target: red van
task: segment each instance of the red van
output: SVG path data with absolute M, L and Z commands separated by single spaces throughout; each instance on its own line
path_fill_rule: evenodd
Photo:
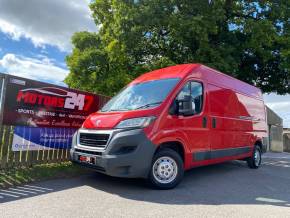
M 266 151 L 267 143 L 267 129 L 265 108 L 261 91 L 257 88 L 201 64 L 183 64 L 153 71 L 142 75 L 129 84 L 114 97 L 99 111 L 89 116 L 74 136 L 71 151 L 71 160 L 82 165 L 94 168 L 99 172 L 118 177 L 145 178 L 154 186 L 161 189 L 167 189 L 175 187 L 182 179 L 185 170 L 195 167 L 235 160 L 246 160 L 250 168 L 256 169 L 260 166 L 262 153 Z

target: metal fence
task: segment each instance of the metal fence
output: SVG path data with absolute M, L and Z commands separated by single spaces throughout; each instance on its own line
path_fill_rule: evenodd
M 16 151 L 12 151 L 12 145 L 14 129 L 14 126 L 0 126 L 0 169 L 4 169 L 22 167 L 30 167 L 36 164 L 51 163 L 61 162 L 69 160 L 69 149 L 54 149 L 52 148 L 48 150 L 43 150 L 41 149 L 32 151 L 27 149 L 27 150 Z

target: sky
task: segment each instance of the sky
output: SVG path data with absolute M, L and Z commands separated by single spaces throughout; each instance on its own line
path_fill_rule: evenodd
M 93 21 L 88 5 L 90 0 L 29 0 L 0 0 L 0 72 L 7 73 L 23 77 L 51 83 L 64 86 L 63 80 L 69 72 L 65 62 L 65 57 L 72 51 L 71 37 L 74 32 L 81 31 L 85 31 L 98 32 L 97 28 Z M 284 126 L 290 128 L 290 95 L 280 96 L 273 93 L 263 96 L 267 105 L 283 118 Z
M 97 31 L 97 28 L 93 21 L 88 5 L 89 0 L 71 0 L 67 1 L 51 0 L 31 0 L 27 1 L 23 0 L 0 0 L 0 72 L 10 73 L 15 75 L 52 83 L 60 85 L 64 85 L 63 81 L 68 73 L 68 70 L 65 61 L 65 57 L 70 53 L 72 48 L 71 41 L 71 37 L 74 32 L 81 31 Z

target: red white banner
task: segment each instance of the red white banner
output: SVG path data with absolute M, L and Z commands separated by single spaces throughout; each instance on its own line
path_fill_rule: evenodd
M 3 120 L 3 125 L 16 125 L 42 127 L 60 127 L 79 128 L 87 116 L 92 113 L 97 111 L 109 98 L 107 97 L 77 90 L 53 85 L 8 75 L 5 96 Z

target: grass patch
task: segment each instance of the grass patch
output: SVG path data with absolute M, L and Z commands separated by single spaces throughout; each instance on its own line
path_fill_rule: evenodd
M 18 168 L 0 171 L 0 187 L 3 188 L 26 183 L 51 179 L 75 177 L 89 173 L 89 169 L 84 168 L 74 165 L 70 162 L 65 162 L 61 163 L 55 163 L 36 165 L 30 168 Z

